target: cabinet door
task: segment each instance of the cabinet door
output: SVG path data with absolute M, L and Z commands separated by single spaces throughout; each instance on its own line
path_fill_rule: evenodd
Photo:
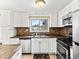
M 39 53 L 39 48 L 40 50 L 39 46 L 39 42 L 37 38 L 32 38 L 32 54 Z
M 46 38 L 41 38 L 40 40 L 42 41 L 39 43 L 40 47 L 40 53 L 48 53 L 48 39 Z
M 22 53 L 26 53 L 26 51 L 25 48 L 26 50 L 25 45 L 25 41 L 24 40 L 20 40 L 20 42 L 22 46 Z
M 25 41 L 25 47 L 26 53 L 31 53 L 31 41 L 32 40 L 28 39 L 26 40 Z
M 31 53 L 31 40 L 29 39 L 21 39 L 20 42 L 22 46 L 22 53 Z
M 56 53 L 56 38 L 49 38 L 49 53 Z
M 0 10 L 0 26 L 10 26 L 10 11 L 6 10 Z
M 53 14 L 55 15 L 51 16 L 50 25 L 50 27 L 57 27 L 57 14 Z
M 18 12 L 14 12 L 14 26 L 17 27 L 28 27 L 28 22 L 29 24 L 27 14 L 26 13 Z

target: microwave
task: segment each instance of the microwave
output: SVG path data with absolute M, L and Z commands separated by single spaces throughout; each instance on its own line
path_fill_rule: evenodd
M 72 17 L 70 16 L 71 17 L 64 18 L 63 21 L 63 26 L 68 26 L 72 25 Z

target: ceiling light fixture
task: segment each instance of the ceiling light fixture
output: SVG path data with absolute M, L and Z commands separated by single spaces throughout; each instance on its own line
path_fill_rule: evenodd
M 38 7 L 43 7 L 44 6 L 46 2 L 43 0 L 36 0 L 35 3 L 37 6 Z

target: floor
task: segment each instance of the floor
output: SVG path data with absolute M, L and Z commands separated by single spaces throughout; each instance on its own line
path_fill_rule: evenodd
M 22 59 L 33 59 L 33 55 L 31 54 L 23 54 L 23 55 Z M 57 59 L 56 56 L 57 55 L 50 55 L 50 59 Z

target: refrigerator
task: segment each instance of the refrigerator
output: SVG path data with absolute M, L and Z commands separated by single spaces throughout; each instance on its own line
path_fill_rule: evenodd
M 73 27 L 72 31 L 73 29 L 73 59 L 79 59 L 79 11 L 75 12 L 72 14 L 72 16 Z

